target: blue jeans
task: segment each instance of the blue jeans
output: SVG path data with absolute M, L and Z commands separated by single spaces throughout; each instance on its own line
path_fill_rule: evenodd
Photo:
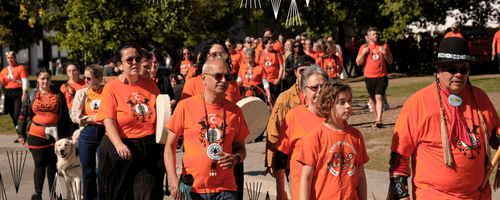
M 238 200 L 238 196 L 236 191 L 225 191 L 217 192 L 213 191 L 213 193 L 209 192 L 210 193 L 201 194 L 203 193 L 197 193 L 191 192 L 187 199 L 188 200 Z
M 98 167 L 96 169 L 96 153 L 99 159 L 99 147 L 102 139 L 105 132 L 105 127 L 102 125 L 92 125 L 90 124 L 81 131 L 79 138 L 78 147 L 82 170 L 82 182 L 83 188 L 82 192 L 83 194 L 84 200 L 90 200 L 99 199 L 98 189 L 101 184 L 101 178 Z

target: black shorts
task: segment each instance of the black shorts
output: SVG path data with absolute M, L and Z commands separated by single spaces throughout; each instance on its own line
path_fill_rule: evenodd
M 388 80 L 387 76 L 383 76 L 385 77 L 369 78 L 365 78 L 365 84 L 371 99 L 375 99 L 375 95 L 377 94 L 382 95 L 384 94 L 388 86 Z

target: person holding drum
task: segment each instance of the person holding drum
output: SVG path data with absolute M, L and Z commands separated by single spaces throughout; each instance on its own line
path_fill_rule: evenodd
M 19 125 L 16 130 L 18 134 L 18 141 L 22 144 L 28 143 L 34 162 L 34 171 L 33 176 L 35 192 L 30 199 L 37 200 L 42 199 L 42 194 L 45 177 L 47 177 L 49 188 L 52 188 L 55 175 L 57 171 L 56 164 L 57 158 L 54 152 L 54 143 L 59 138 L 71 138 L 72 134 L 68 125 L 71 122 L 65 98 L 63 94 L 58 90 L 51 86 L 51 79 L 52 75 L 50 70 L 42 67 L 37 69 L 35 76 L 36 76 L 37 85 L 24 99 L 19 118 Z M 26 136 L 29 131 L 29 137 Z
M 100 107 L 101 102 L 102 86 L 100 85 L 103 75 L 103 67 L 99 65 L 90 65 L 85 68 L 84 77 L 87 87 L 86 89 L 77 90 L 73 103 L 72 111 L 70 116 L 72 121 L 80 125 L 80 133 L 78 141 L 78 146 L 80 161 L 81 161 L 83 194 L 84 200 L 91 199 L 99 199 L 98 187 L 101 183 L 101 177 L 99 173 L 99 168 L 96 169 L 96 154 L 99 159 L 99 148 L 103 136 L 106 131 L 104 126 L 96 122 L 96 118 Z
M 176 199 L 182 196 L 179 192 L 179 178 L 176 173 L 176 156 L 175 151 L 179 136 L 184 135 L 183 142 L 185 149 L 182 161 L 182 177 L 192 173 L 195 180 L 188 199 L 238 199 L 237 187 L 233 170 L 236 164 L 241 163 L 246 158 L 245 139 L 250 133 L 245 121 L 242 110 L 235 104 L 223 98 L 232 78 L 227 60 L 222 58 L 215 58 L 204 62 L 201 78 L 205 86 L 205 91 L 180 102 L 172 116 L 165 126 L 169 131 L 164 152 L 168 178 L 172 195 Z
M 255 63 L 255 49 L 246 49 L 245 52 L 245 58 L 246 62 L 241 66 L 237 81 L 239 85 L 244 87 L 245 89 L 244 93 L 246 97 L 258 97 L 264 101 L 271 102 L 271 96 L 266 72 L 261 65 Z M 266 98 L 264 95 L 261 88 L 265 88 L 264 89 L 266 93 Z
M 8 64 L 9 65 L 0 72 L 0 87 L 2 86 L 5 88 L 4 93 L 5 94 L 4 107 L 3 108 L 5 109 L 4 114 L 9 113 L 13 121 L 15 127 L 17 128 L 19 115 L 21 108 L 22 103 L 26 97 L 29 86 L 29 81 L 28 74 L 26 70 L 22 65 L 18 65 L 16 61 L 17 60 L 15 51 L 9 51 L 5 53 Z M 17 143 L 17 140 L 13 141 Z
M 109 82 L 105 86 L 101 95 L 101 105 L 95 122 L 105 124 L 106 134 L 101 141 L 99 163 L 101 178 L 100 199 L 157 199 L 161 193 L 157 186 L 163 182 L 161 171 L 156 165 L 160 157 L 160 146 L 155 143 L 156 107 L 156 98 L 160 93 L 158 88 L 153 81 L 139 75 L 141 58 L 139 49 L 136 44 L 128 43 L 119 46 L 115 53 L 116 63 L 122 72 L 122 76 Z
M 227 47 L 221 40 L 217 38 L 213 38 L 208 41 L 202 48 L 198 65 L 195 75 L 190 79 L 185 82 L 180 102 L 181 101 L 192 96 L 194 96 L 201 93 L 205 90 L 205 86 L 201 80 L 202 67 L 207 60 L 219 57 L 227 60 L 229 66 L 231 62 Z M 230 80 L 229 83 L 225 98 L 231 102 L 236 103 L 242 99 L 239 87 L 235 80 Z
M 68 81 L 61 85 L 60 90 L 65 96 L 68 109 L 69 109 L 70 113 L 72 109 L 73 100 L 77 91 L 86 88 L 86 84 L 84 80 L 79 78 L 80 70 L 80 66 L 78 63 L 74 62 L 67 62 L 65 65 L 65 69 L 66 73 L 69 78 L 69 80 Z M 73 132 L 79 127 L 79 124 L 75 123 L 70 123 L 70 131 Z
M 298 154 L 301 150 L 301 146 L 304 138 L 308 132 L 318 125 L 325 121 L 325 118 L 321 117 L 316 114 L 316 105 L 319 94 L 323 85 L 328 82 L 328 73 L 316 65 L 311 65 L 304 70 L 301 79 L 301 87 L 304 95 L 307 101 L 307 105 L 301 105 L 292 109 L 286 114 L 285 119 L 280 131 L 275 159 L 275 174 L 277 190 L 277 200 L 288 199 L 284 187 L 284 175 L 288 165 L 289 167 L 289 173 L 291 185 L 292 199 L 299 199 L 299 186 L 302 170 L 302 164 L 296 160 Z
M 291 87 L 287 90 L 279 95 L 270 117 L 267 127 L 267 137 L 266 150 L 265 165 L 266 169 L 264 174 L 270 173 L 274 178 L 274 170 L 275 164 L 274 164 L 276 148 L 277 143 L 282 124 L 283 126 L 284 119 L 289 110 L 296 107 L 306 104 L 306 100 L 303 94 L 302 88 L 300 87 L 301 79 L 301 75 L 306 68 L 308 66 L 315 63 L 315 59 L 307 55 L 301 55 L 297 60 L 294 66 L 294 72 L 297 78 L 297 82 Z

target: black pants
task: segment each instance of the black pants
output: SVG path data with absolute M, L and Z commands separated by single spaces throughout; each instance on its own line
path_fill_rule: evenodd
M 57 159 L 56 155 L 54 153 L 54 146 L 50 146 L 45 148 L 39 149 L 30 149 L 32 155 L 34 160 L 35 166 L 33 178 L 34 180 L 35 191 L 38 193 L 42 193 L 43 189 L 44 179 L 45 181 L 45 175 L 47 175 L 49 186 L 49 192 L 52 187 L 56 171 L 57 171 L 56 165 Z M 28 144 L 32 146 L 42 146 L 51 144 L 56 142 L 52 137 L 49 140 L 35 136 L 29 136 L 27 139 Z
M 18 88 L 14 89 L 5 89 L 5 104 L 4 108 L 6 108 L 6 112 L 8 112 L 13 120 L 14 126 L 18 126 L 18 120 L 22 103 L 21 99 L 22 97 L 22 90 L 21 88 Z
M 244 166 L 243 162 L 239 164 L 236 164 L 233 169 L 235 180 L 237 187 L 237 193 L 238 199 L 243 200 L 244 190 Z
M 102 180 L 102 184 L 100 190 L 100 199 L 107 200 L 125 199 L 129 200 L 138 199 L 158 199 L 159 190 L 158 184 L 162 184 L 163 178 L 162 172 L 157 166 L 158 161 L 160 154 L 160 148 L 155 141 L 154 134 L 143 138 L 135 139 L 126 139 L 122 138 L 123 143 L 131 150 L 132 158 L 129 160 L 122 159 L 118 154 L 113 144 L 110 140 L 108 136 L 104 136 L 101 142 L 100 150 L 99 167 Z

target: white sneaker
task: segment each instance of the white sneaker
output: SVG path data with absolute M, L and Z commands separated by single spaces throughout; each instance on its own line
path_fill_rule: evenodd
M 369 103 L 366 104 L 361 106 L 362 109 L 366 109 L 370 108 L 371 110 L 371 104 Z

